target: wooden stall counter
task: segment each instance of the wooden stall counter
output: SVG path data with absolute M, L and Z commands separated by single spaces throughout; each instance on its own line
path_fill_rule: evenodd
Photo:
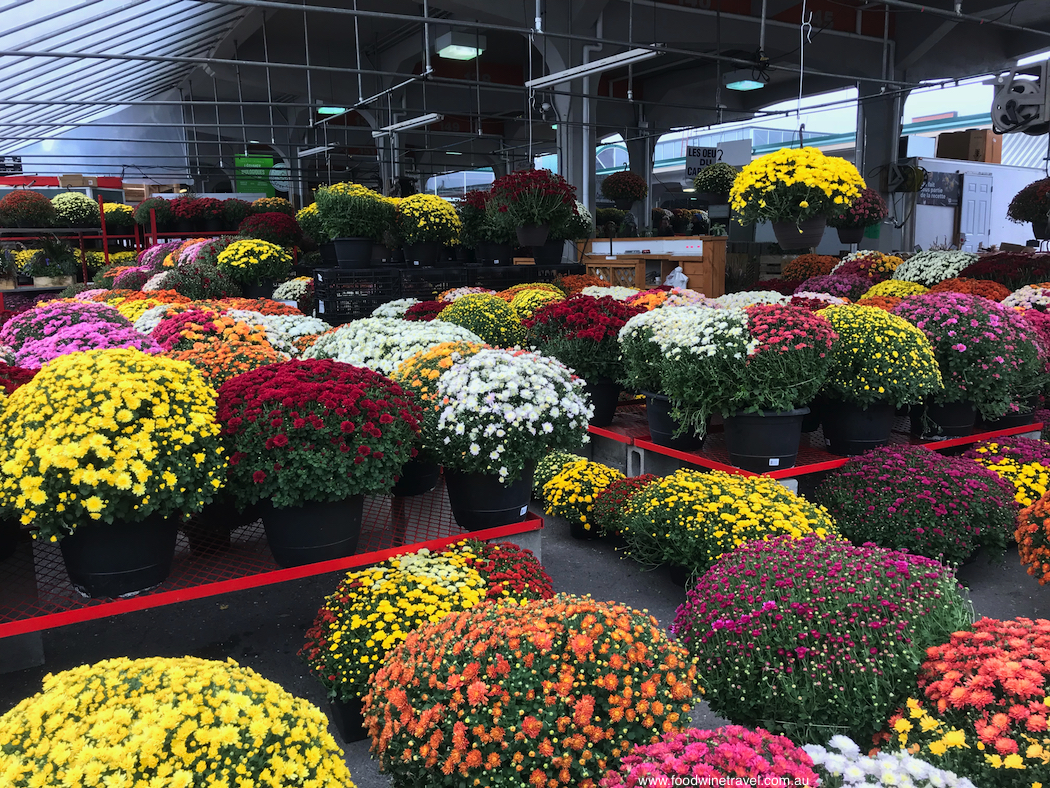
M 646 271 L 659 265 L 660 284 L 677 267 L 681 267 L 688 280 L 688 287 L 713 298 L 725 294 L 726 236 L 675 236 L 659 238 L 591 239 L 582 248 L 581 260 L 586 266 L 587 273 L 599 276 L 615 285 L 646 289 Z

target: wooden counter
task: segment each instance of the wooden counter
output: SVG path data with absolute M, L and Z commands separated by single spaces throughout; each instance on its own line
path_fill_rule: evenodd
M 611 284 L 646 289 L 645 274 L 651 264 L 658 263 L 661 284 L 674 268 L 680 266 L 689 280 L 688 287 L 713 298 L 725 293 L 725 274 L 726 236 L 676 236 L 663 238 L 614 239 L 610 250 L 610 239 L 592 239 L 583 244 L 581 250 L 581 261 L 586 265 L 587 273 L 600 276 Z M 699 246 L 699 253 L 679 252 L 678 247 Z

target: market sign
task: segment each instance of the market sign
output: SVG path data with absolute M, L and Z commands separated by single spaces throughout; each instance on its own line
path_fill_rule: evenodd
M 275 196 L 275 190 L 269 179 L 269 173 L 274 164 L 274 159 L 269 156 L 239 155 L 234 157 L 236 189 L 239 193 L 263 193 L 270 197 Z
M 22 174 L 22 161 L 20 156 L 0 156 L 0 174 Z
M 714 147 L 709 147 L 687 146 L 686 153 L 686 177 L 691 179 L 696 177 L 702 169 L 717 162 L 720 157 L 718 149 Z
M 962 188 L 962 177 L 959 173 L 936 172 L 928 172 L 926 182 L 918 193 L 917 204 L 944 207 L 958 206 L 961 200 Z

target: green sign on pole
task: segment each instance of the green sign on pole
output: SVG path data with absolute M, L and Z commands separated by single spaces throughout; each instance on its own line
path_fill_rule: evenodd
M 269 197 L 275 196 L 275 191 L 269 180 L 269 170 L 273 167 L 274 161 L 273 157 L 252 155 L 239 155 L 234 157 L 236 187 L 239 193 L 262 193 Z

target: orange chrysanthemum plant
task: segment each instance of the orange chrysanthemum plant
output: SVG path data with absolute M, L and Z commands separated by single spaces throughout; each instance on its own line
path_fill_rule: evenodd
M 1037 578 L 1040 585 L 1046 585 L 1050 580 L 1050 494 L 1045 494 L 1031 505 L 1021 511 L 1018 517 L 1015 535 L 1018 545 L 1021 564 L 1026 565 L 1028 574 Z
M 372 751 L 397 788 L 472 786 L 572 786 L 595 788 L 606 771 L 616 768 L 633 745 L 655 742 L 661 734 L 688 727 L 696 671 L 685 649 L 670 640 L 653 617 L 617 603 L 601 603 L 587 597 L 561 595 L 550 600 L 530 601 L 517 607 L 486 603 L 410 633 L 404 643 L 389 653 L 383 666 L 372 678 L 372 690 L 365 700 L 365 723 L 373 742 Z
M 229 342 L 217 337 L 208 337 L 194 342 L 192 348 L 167 352 L 167 356 L 174 359 L 185 361 L 196 367 L 208 383 L 216 390 L 224 383 L 231 378 L 265 365 L 279 363 L 287 358 L 267 343 L 254 344 L 243 342 Z
M 888 749 L 905 748 L 924 760 L 972 781 L 975 785 L 1002 788 L 1032 788 L 1050 775 L 1050 737 L 1048 733 L 1050 660 L 1050 621 L 1021 618 L 1005 621 L 983 618 L 970 630 L 954 632 L 947 644 L 930 648 L 917 678 L 925 698 L 909 698 L 906 707 L 889 720 L 887 733 L 882 735 Z

